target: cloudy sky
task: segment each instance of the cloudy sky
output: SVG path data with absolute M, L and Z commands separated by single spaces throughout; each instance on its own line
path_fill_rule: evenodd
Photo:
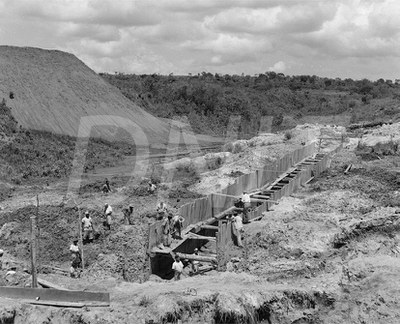
M 0 0 L 0 44 L 5 45 L 31 46 L 72 52 L 97 72 L 108 72 L 178 74 L 196 73 L 206 71 L 213 73 L 246 74 L 253 75 L 271 70 L 291 75 L 298 74 L 315 74 L 321 76 L 377 79 L 381 77 L 388 79 L 400 78 L 400 0 L 394 0 Z

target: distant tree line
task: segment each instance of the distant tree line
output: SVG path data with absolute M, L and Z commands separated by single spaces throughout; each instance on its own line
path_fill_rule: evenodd
M 171 74 L 167 76 L 157 74 L 141 75 L 117 73 L 113 74 L 101 73 L 102 77 L 110 83 L 120 89 L 125 96 L 158 117 L 171 118 L 177 116 L 186 116 L 195 131 L 219 134 L 225 130 L 231 115 L 240 115 L 242 119 L 241 129 L 245 133 L 255 133 L 263 116 L 272 116 L 274 128 L 279 128 L 283 121 L 283 115 L 288 115 L 297 118 L 307 115 L 323 115 L 340 114 L 359 105 L 368 104 L 369 100 L 396 96 L 400 88 L 399 80 L 393 81 L 380 79 L 376 81 L 333 78 L 323 78 L 313 75 L 303 75 L 291 76 L 273 72 L 262 73 L 254 76 L 244 75 L 212 74 L 205 71 L 196 75 L 178 76 Z

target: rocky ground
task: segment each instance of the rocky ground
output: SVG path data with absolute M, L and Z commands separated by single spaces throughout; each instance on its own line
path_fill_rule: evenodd
M 329 170 L 290 197 L 284 198 L 260 220 L 245 226 L 245 248 L 236 250 L 236 257 L 231 260 L 225 273 L 210 272 L 206 275 L 194 277 L 185 276 L 180 282 L 168 282 L 154 276 L 147 277 L 147 264 L 145 251 L 146 229 L 157 201 L 162 197 L 169 200 L 170 205 L 179 205 L 191 199 L 168 198 L 168 186 L 161 187 L 161 195 L 139 195 L 143 190 L 139 181 L 128 188 L 122 183 L 116 183 L 116 191 L 106 196 L 99 193 L 90 186 L 81 194 L 79 204 L 90 212 L 100 225 L 102 207 L 105 200 L 116 208 L 115 230 L 110 234 L 103 233 L 94 244 L 85 246 L 88 265 L 81 279 L 71 279 L 56 273 L 41 273 L 44 279 L 74 290 L 110 291 L 111 297 L 111 308 L 59 309 L 20 304 L 9 300 L 2 300 L 0 320 L 7 323 L 144 323 L 152 319 L 156 323 L 233 323 L 399 323 L 400 239 L 399 232 L 400 180 L 398 151 L 386 151 L 374 154 L 375 146 L 350 146 L 334 156 Z M 35 212 L 35 189 L 24 187 L 13 192 L 12 197 L 2 202 L 0 240 L 6 251 L 3 261 L 2 282 L 7 285 L 24 285 L 29 283 L 29 275 L 23 272 L 28 258 L 29 215 Z M 226 174 L 250 171 L 252 166 L 285 153 L 305 141 L 321 136 L 321 127 L 310 126 L 294 128 L 290 138 L 284 134 L 274 136 L 264 135 L 251 140 L 232 144 L 230 150 L 231 156 L 219 170 L 208 171 L 191 187 L 202 193 L 215 189 L 212 179 L 220 178 L 221 184 L 229 178 Z M 62 268 L 68 267 L 68 247 L 77 227 L 77 208 L 64 198 L 65 184 L 51 185 L 41 196 L 40 214 L 44 223 L 42 234 L 43 263 Z M 121 209 L 131 202 L 135 204 L 135 220 L 133 225 L 124 225 Z M 327 140 L 320 143 L 322 150 L 329 149 L 331 143 Z M 344 129 L 334 128 L 328 133 L 340 135 Z M 6 272 L 15 267 L 16 273 Z

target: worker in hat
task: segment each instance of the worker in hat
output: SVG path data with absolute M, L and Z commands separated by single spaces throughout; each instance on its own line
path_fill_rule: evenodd
M 88 210 L 87 212 L 86 210 L 85 215 L 82 219 L 83 235 L 83 243 L 93 242 L 93 222 L 91 217 L 90 216 Z

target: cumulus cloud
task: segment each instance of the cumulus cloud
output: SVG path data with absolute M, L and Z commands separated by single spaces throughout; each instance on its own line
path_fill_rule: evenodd
M 330 1 L 278 0 L 263 1 L 255 0 L 162 0 L 131 1 L 95 0 L 0 0 L 0 34 L 3 44 L 60 49 L 74 53 L 97 71 L 145 73 L 195 73 L 203 71 L 250 74 L 263 72 L 263 66 L 276 71 L 292 74 L 316 74 L 324 76 L 374 76 L 384 72 L 383 78 L 395 78 L 397 63 L 400 53 L 400 25 L 397 21 L 400 13 L 400 4 L 393 0 L 334 0 Z
M 206 19 L 206 24 L 213 29 L 224 32 L 231 32 L 235 33 L 239 32 L 252 33 L 267 33 L 276 34 L 284 31 L 292 33 L 309 32 L 319 30 L 325 22 L 331 19 L 335 16 L 336 6 L 330 3 L 326 4 L 316 3 L 313 7 L 305 4 L 293 5 L 286 7 L 281 5 L 265 9 L 241 8 L 234 8 L 226 10 Z
M 286 66 L 285 62 L 281 61 L 280 61 L 278 62 L 277 62 L 272 66 L 268 68 L 268 71 L 280 72 L 284 72 L 286 70 Z

